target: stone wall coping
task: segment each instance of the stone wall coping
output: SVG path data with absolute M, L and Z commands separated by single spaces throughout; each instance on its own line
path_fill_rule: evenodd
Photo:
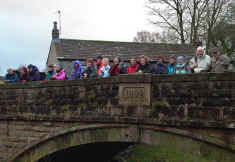
M 175 75 L 163 75 L 141 74 L 136 74 L 126 75 L 126 74 L 114 77 L 106 78 L 85 79 L 81 80 L 77 80 L 69 81 L 71 80 L 61 81 L 51 81 L 47 82 L 43 81 L 34 82 L 18 83 L 12 83 L 0 84 L 0 89 L 26 89 L 39 88 L 54 87 L 75 86 L 83 86 L 88 84 L 92 85 L 103 84 L 110 84 L 131 83 L 153 83 L 170 82 L 168 83 L 175 82 L 182 82 L 209 81 L 235 81 L 235 73 L 199 73 L 201 74 L 197 74 Z

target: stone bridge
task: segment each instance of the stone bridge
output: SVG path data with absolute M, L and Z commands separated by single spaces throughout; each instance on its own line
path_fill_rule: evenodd
M 122 142 L 141 143 L 151 145 L 170 146 L 178 150 L 191 153 L 197 155 L 216 158 L 216 162 L 232 162 L 235 158 L 235 79 L 235 73 L 216 74 L 210 73 L 208 74 L 176 75 L 125 75 L 104 79 L 79 80 L 75 81 L 62 81 L 40 82 L 17 84 L 8 84 L 0 85 L 0 162 L 36 162 L 47 155 L 76 146 L 94 143 L 111 142 Z

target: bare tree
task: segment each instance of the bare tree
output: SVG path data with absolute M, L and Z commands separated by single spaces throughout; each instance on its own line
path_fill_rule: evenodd
M 210 47 L 213 39 L 213 30 L 215 26 L 221 22 L 223 22 L 226 18 L 228 5 L 230 1 L 231 0 L 210 0 L 207 6 L 206 7 L 206 13 L 204 17 L 204 28 L 206 29 L 204 34 L 204 38 L 206 41 L 207 50 Z
M 212 37 L 211 31 L 212 32 L 214 27 L 222 20 L 226 11 L 226 7 L 230 0 L 148 0 L 147 7 L 149 10 L 151 15 L 150 22 L 161 27 L 170 31 L 174 31 L 178 36 L 182 44 L 183 43 L 191 43 L 193 44 L 198 36 L 202 36 L 205 41 L 208 49 L 211 43 Z
M 138 34 L 135 36 L 133 41 L 136 42 L 141 42 L 156 43 L 160 43 L 162 38 L 161 37 L 160 33 L 154 32 L 150 33 L 152 32 L 146 31 L 141 31 L 136 33 Z
M 178 35 L 174 34 L 176 33 L 171 31 L 167 30 L 169 31 L 163 31 L 162 33 L 156 32 L 152 32 L 152 33 L 148 31 L 141 31 L 136 33 L 138 34 L 134 37 L 133 41 L 135 42 L 139 42 L 156 43 L 175 43 L 173 44 L 179 43 Z
M 150 10 L 150 14 L 152 15 L 152 19 L 150 19 L 150 22 L 154 24 L 169 30 L 169 29 L 175 31 L 179 37 L 181 41 L 181 43 L 185 43 L 187 38 L 186 36 L 186 32 L 184 26 L 184 17 L 186 9 L 186 5 L 187 0 L 148 0 L 147 8 Z

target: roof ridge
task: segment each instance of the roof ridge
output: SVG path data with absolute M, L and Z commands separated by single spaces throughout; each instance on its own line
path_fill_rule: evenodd
M 66 40 L 71 41 L 80 41 L 89 42 L 93 42 L 108 43 L 119 43 L 132 44 L 136 44 L 140 45 L 138 44 L 151 45 L 162 45 L 177 46 L 175 45 L 180 46 L 193 46 L 190 44 L 182 44 L 166 43 L 161 43 L 145 42 L 135 42 L 121 41 L 117 41 L 101 40 L 92 40 L 78 39 L 64 38 L 60 38 L 60 40 L 64 41 L 62 40 L 68 41 Z

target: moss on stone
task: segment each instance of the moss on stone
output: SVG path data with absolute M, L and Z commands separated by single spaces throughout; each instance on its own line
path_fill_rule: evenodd
M 71 105 L 67 104 L 68 105 L 63 105 L 60 109 L 63 111 L 68 111 Z
M 89 100 L 90 99 L 95 99 L 96 97 L 96 93 L 93 91 L 89 91 L 87 96 Z
M 152 106 L 155 108 L 160 107 L 170 107 L 170 104 L 166 101 L 162 100 L 164 101 L 156 101 L 152 102 Z

